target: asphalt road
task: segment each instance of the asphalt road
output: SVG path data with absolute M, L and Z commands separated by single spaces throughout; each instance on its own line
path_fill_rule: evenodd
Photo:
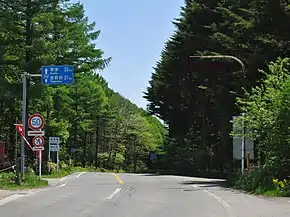
M 267 199 L 248 195 L 231 190 L 222 188 L 212 180 L 184 177 L 123 174 L 116 175 L 107 173 L 78 173 L 70 176 L 64 180 L 59 185 L 23 195 L 17 194 L 0 201 L 0 217 L 271 217 L 290 216 L 290 202 L 286 199 Z

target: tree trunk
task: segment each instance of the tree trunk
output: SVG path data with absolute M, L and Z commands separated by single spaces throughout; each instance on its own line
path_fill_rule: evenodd
M 86 158 L 87 154 L 87 133 L 85 130 L 84 135 L 83 149 L 82 158 L 82 167 L 84 167 L 85 169 L 86 164 L 86 160 L 87 156 Z
M 97 126 L 95 132 L 95 138 L 94 136 L 95 140 L 95 168 L 98 168 L 99 164 L 98 166 L 98 159 L 99 143 L 99 137 L 100 123 L 100 119 L 98 115 L 97 120 Z

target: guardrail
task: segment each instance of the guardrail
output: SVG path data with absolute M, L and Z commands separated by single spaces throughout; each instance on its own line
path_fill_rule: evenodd
M 4 169 L 1 169 L 0 172 L 3 172 L 8 170 L 11 169 L 15 170 L 15 166 L 17 165 L 13 165 Z

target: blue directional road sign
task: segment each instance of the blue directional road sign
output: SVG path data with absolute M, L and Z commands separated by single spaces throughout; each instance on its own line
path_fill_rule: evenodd
M 74 82 L 74 68 L 73 66 L 65 65 L 57 65 L 53 66 L 42 66 L 41 70 L 42 78 L 42 84 L 50 85 L 69 84 L 73 84 Z
M 150 153 L 150 160 L 155 160 L 157 158 L 157 154 L 155 153 Z

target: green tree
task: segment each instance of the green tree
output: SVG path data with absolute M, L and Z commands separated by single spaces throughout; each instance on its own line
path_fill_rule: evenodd
M 155 114 L 167 124 L 169 129 L 169 138 L 166 146 L 168 162 L 172 163 L 171 168 L 183 173 L 192 173 L 200 171 L 217 170 L 223 173 L 231 170 L 232 160 L 232 142 L 230 137 L 232 116 L 238 113 L 239 109 L 235 104 L 236 97 L 243 94 L 243 89 L 248 89 L 264 76 L 257 70 L 266 68 L 266 63 L 280 56 L 284 57 L 289 55 L 288 49 L 284 46 L 289 43 L 288 33 L 284 28 L 289 25 L 289 15 L 286 1 L 267 1 L 263 5 L 253 0 L 243 1 L 223 1 L 187 0 L 181 10 L 181 16 L 173 22 L 177 28 L 173 35 L 166 43 L 160 59 L 154 69 L 145 97 L 149 102 L 148 108 L 151 114 Z M 246 74 L 242 73 L 240 65 L 226 60 L 218 60 L 214 58 L 210 61 L 198 59 L 189 59 L 190 55 L 215 55 L 222 54 L 237 56 L 244 62 L 247 69 Z M 277 30 L 275 26 L 279 27 L 280 35 L 277 35 Z
M 261 164 L 265 164 L 268 170 L 270 170 L 272 177 L 277 177 L 281 179 L 287 178 L 290 173 L 289 169 L 289 137 L 287 132 L 289 128 L 289 123 L 288 118 L 289 114 L 290 73 L 290 59 L 288 58 L 283 59 L 279 58 L 276 62 L 271 62 L 267 71 L 261 71 L 265 76 L 265 77 L 259 86 L 254 87 L 247 93 L 245 97 L 238 100 L 242 110 L 247 115 L 243 118 L 241 117 L 236 120 L 236 124 L 240 124 L 243 120 L 246 124 L 247 128 L 249 128 L 249 132 L 246 136 L 256 140 L 256 148 Z

